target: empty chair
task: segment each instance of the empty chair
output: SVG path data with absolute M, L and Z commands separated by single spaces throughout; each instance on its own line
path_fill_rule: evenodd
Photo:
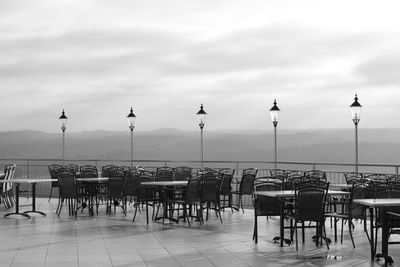
M 254 220 L 253 239 L 255 243 L 258 243 L 258 217 L 263 216 L 280 216 L 280 210 L 281 204 L 279 199 L 255 194 L 253 199 L 254 211 Z M 254 191 L 268 191 L 283 190 L 283 183 L 278 179 L 273 178 L 269 179 L 265 177 L 267 179 L 263 179 L 258 182 L 255 182 Z
M 132 221 L 134 222 L 140 203 L 138 200 L 138 195 L 141 181 L 140 178 L 140 173 L 135 170 L 130 170 L 125 174 L 124 185 L 123 190 L 124 188 L 124 194 L 123 194 L 125 198 L 124 202 L 125 206 L 125 211 L 127 211 L 127 208 L 128 198 L 130 198 L 129 202 L 132 203 L 133 201 L 133 205 L 135 209 L 134 214 Z
M 295 189 L 295 195 L 294 210 L 293 214 L 286 215 L 287 218 L 294 221 L 294 230 L 296 238 L 296 250 L 298 250 L 298 242 L 297 227 L 298 223 L 302 223 L 304 231 L 304 222 L 316 222 L 316 239 L 317 245 L 319 237 L 325 241 L 328 249 L 329 249 L 328 241 L 326 237 L 325 224 L 325 205 L 327 193 L 329 187 L 329 183 L 326 183 L 326 188 L 321 188 L 317 186 L 307 186 L 307 183 L 300 183 Z M 303 240 L 304 243 L 304 237 Z
M 232 189 L 232 183 L 234 170 L 233 172 L 222 172 L 220 171 L 218 175 L 218 176 L 221 180 L 220 192 L 221 208 L 222 209 L 227 208 L 231 208 L 232 212 L 233 211 L 232 202 L 232 193 L 231 195 Z
M 351 192 L 350 196 L 343 205 L 342 209 L 340 211 L 330 212 L 326 213 L 326 217 L 334 218 L 334 227 L 335 241 L 337 241 L 337 222 L 341 219 L 341 243 L 343 242 L 343 238 L 344 222 L 347 221 L 347 225 L 352 243 L 354 249 L 355 245 L 352 233 L 352 230 L 354 226 L 352 222 L 355 219 L 360 219 L 364 220 L 364 231 L 368 234 L 366 227 L 366 207 L 362 205 L 353 202 L 357 199 L 373 198 L 373 189 L 371 185 L 367 183 L 363 184 L 359 183 L 354 183 L 350 191 Z
M 114 214 L 116 211 L 116 207 L 119 206 L 123 211 L 125 215 L 126 213 L 124 201 L 125 199 L 124 190 L 125 178 L 125 174 L 122 170 L 117 170 L 110 173 L 109 176 L 107 191 L 107 200 L 106 204 L 107 208 L 107 214 L 111 215 L 111 210 L 112 204 L 114 207 Z
M 76 164 L 68 164 L 62 167 L 64 168 L 64 169 L 75 173 L 75 177 L 77 175 L 79 170 L 79 166 Z
M 253 189 L 255 179 L 258 171 L 258 169 L 254 168 L 243 169 L 242 177 L 240 182 L 239 189 L 238 191 L 231 191 L 231 195 L 232 194 L 238 195 L 239 200 L 238 201 L 238 206 L 237 211 L 240 207 L 242 208 L 242 212 L 244 212 L 242 197 L 245 195 L 252 195 L 253 193 L 254 187 Z
M 345 172 L 344 175 L 345 179 L 347 184 L 351 184 L 355 183 L 358 184 L 363 183 L 364 179 L 363 180 L 363 175 L 362 173 L 354 172 Z
M 326 181 L 327 180 L 325 172 L 320 170 L 312 170 L 310 171 L 306 171 L 304 175 L 304 178 L 307 180 L 322 180 Z
M 172 181 L 173 179 L 173 169 L 169 167 L 161 167 L 156 169 L 155 178 L 156 181 Z
M 173 180 L 176 181 L 185 181 L 190 179 L 192 175 L 192 168 L 184 166 L 178 166 L 180 167 L 176 167 L 173 172 Z
M 0 195 L 0 203 L 3 202 L 4 207 L 7 209 L 13 206 L 15 202 L 15 198 L 13 188 L 13 183 L 3 183 L 1 188 Z M 7 164 L 5 167 L 4 178 L 2 178 L 6 181 L 11 181 L 14 177 L 16 165 L 14 164 Z
M 61 171 L 63 168 L 64 167 L 60 164 L 51 164 L 53 165 L 49 165 L 48 168 L 50 175 L 50 176 L 52 180 L 51 184 L 51 188 L 49 198 L 49 202 L 52 197 L 53 189 L 55 188 L 59 189 L 60 185 L 59 184 L 57 173 Z
M 97 178 L 98 176 L 98 171 L 96 166 L 92 165 L 82 165 L 80 168 L 80 177 L 85 178 Z
M 76 178 L 75 174 L 69 171 L 63 170 L 57 174 L 58 176 L 58 180 L 60 185 L 59 192 L 59 199 L 58 206 L 56 212 L 57 215 L 60 216 L 63 204 L 66 200 L 69 210 L 69 216 L 73 215 L 77 216 L 78 204 L 83 196 L 78 190 Z
M 200 202 L 201 210 L 206 209 L 206 220 L 208 220 L 209 209 L 215 210 L 216 215 L 220 220 L 222 224 L 222 218 L 220 212 L 220 186 L 221 180 L 219 179 L 214 171 L 208 171 L 210 172 L 201 173 L 200 184 Z
M 287 171 L 286 174 L 285 189 L 288 190 L 294 190 L 297 184 L 303 181 L 304 179 L 304 173 L 303 171 L 299 171 L 293 170 L 295 171 Z

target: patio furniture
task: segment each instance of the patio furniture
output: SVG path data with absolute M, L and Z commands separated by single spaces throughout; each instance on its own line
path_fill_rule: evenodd
M 243 200 L 242 199 L 244 195 L 250 195 L 250 197 L 253 193 L 254 187 L 254 180 L 256 177 L 258 170 L 259 169 L 253 168 L 243 169 L 242 177 L 240 182 L 239 189 L 238 191 L 231 191 L 231 195 L 237 195 L 239 199 L 238 200 L 238 207 L 234 207 L 234 209 L 239 210 L 241 206 L 242 212 L 244 212 L 243 204 Z

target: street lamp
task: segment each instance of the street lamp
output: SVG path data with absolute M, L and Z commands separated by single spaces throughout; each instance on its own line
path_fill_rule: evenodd
M 355 94 L 354 102 L 351 104 L 350 108 L 352 116 L 352 119 L 354 123 L 355 127 L 355 172 L 358 173 L 358 125 L 360 120 L 360 116 L 362 107 L 358 100 L 357 94 Z
M 64 111 L 63 109 L 62 114 L 59 118 L 63 135 L 63 141 L 62 154 L 62 158 L 63 164 L 64 166 L 65 160 L 65 132 L 68 118 L 66 116 Z
M 201 104 L 200 109 L 197 113 L 197 114 L 199 125 L 201 132 L 201 168 L 203 168 L 203 130 L 205 123 L 205 118 L 207 114 L 204 110 L 203 108 L 203 104 Z
M 133 168 L 133 132 L 135 125 L 135 119 L 136 117 L 134 113 L 133 114 L 133 109 L 131 106 L 130 112 L 127 117 L 130 131 L 131 131 L 131 164 L 131 168 Z
M 272 108 L 269 110 L 270 112 L 272 122 L 274 126 L 274 168 L 276 171 L 277 167 L 277 134 L 278 116 L 280 110 L 277 105 L 276 98 L 273 103 L 274 104 Z

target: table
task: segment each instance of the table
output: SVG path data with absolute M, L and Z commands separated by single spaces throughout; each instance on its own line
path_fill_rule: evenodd
M 26 213 L 37 213 L 45 216 L 47 215 L 43 212 L 39 211 L 36 210 L 36 184 L 39 183 L 53 182 L 56 179 L 14 179 L 10 180 L 0 180 L 0 183 L 14 183 L 16 187 L 16 195 L 15 212 L 5 214 L 4 216 L 5 218 L 12 215 L 20 215 L 25 217 L 30 218 L 29 214 Z M 20 190 L 19 190 L 21 182 L 22 183 L 31 184 L 32 196 L 32 210 L 23 212 L 19 212 L 19 194 Z
M 375 244 L 376 240 L 374 240 L 373 221 L 373 212 L 374 208 L 381 208 L 383 209 L 391 207 L 399 207 L 400 205 L 400 198 L 383 198 L 379 199 L 354 199 L 353 202 L 367 207 L 369 208 L 370 216 L 370 240 L 369 240 L 371 248 L 371 260 L 374 260 L 375 254 Z M 382 251 L 382 255 L 386 256 L 387 252 Z M 385 239 L 382 233 L 382 240 L 384 241 Z M 383 232 L 385 232 L 384 229 Z
M 284 239 L 284 207 L 283 203 L 285 199 L 291 198 L 295 197 L 295 190 L 278 190 L 276 191 L 255 191 L 254 194 L 262 196 L 266 196 L 280 199 L 281 204 L 280 211 L 280 246 L 283 247 Z M 345 191 L 329 190 L 328 189 L 327 196 L 333 196 L 331 195 L 340 196 L 345 196 L 350 195 L 350 192 Z
M 151 188 L 159 188 L 164 189 L 170 187 L 183 187 L 187 186 L 188 182 L 189 181 L 153 181 L 151 182 L 141 182 L 141 187 L 142 185 L 145 189 L 146 212 L 146 218 L 147 224 L 149 224 L 148 207 L 148 190 Z M 166 208 L 167 207 L 164 207 L 164 212 Z
M 93 198 L 96 192 L 95 185 L 96 185 L 101 182 L 101 183 L 108 182 L 109 178 L 110 177 L 79 177 L 81 178 L 76 178 L 77 183 L 83 184 L 89 186 L 88 188 L 89 200 L 89 213 L 92 217 L 94 215 L 93 206 Z

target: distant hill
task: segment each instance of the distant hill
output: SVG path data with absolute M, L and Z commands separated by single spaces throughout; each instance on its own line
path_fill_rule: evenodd
M 300 161 L 352 163 L 354 158 L 354 129 L 336 129 L 332 130 L 316 129 L 314 130 L 284 130 L 278 131 L 278 159 L 282 161 Z M 262 161 L 273 161 L 273 135 L 272 131 L 247 130 L 235 131 L 204 131 L 204 159 L 209 160 L 226 160 L 243 161 L 247 160 Z M 153 131 L 135 132 L 134 143 L 134 151 L 135 159 L 146 160 L 198 160 L 200 155 L 200 131 L 182 131 L 174 129 L 161 129 Z M 86 131 L 88 132 L 66 133 L 66 158 L 71 159 L 110 159 L 127 160 L 130 156 L 130 132 L 96 131 Z M 0 158 L 15 158 L 50 159 L 61 158 L 62 142 L 62 133 L 46 133 L 38 131 L 15 131 L 13 132 L 0 132 Z M 359 158 L 361 163 L 381 163 L 400 164 L 400 129 L 362 129 L 359 133 Z

